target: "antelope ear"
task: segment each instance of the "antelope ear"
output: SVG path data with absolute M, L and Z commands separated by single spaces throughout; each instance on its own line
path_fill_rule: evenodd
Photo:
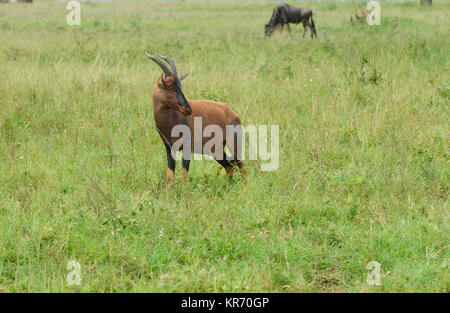
M 179 78 L 180 82 L 184 80 L 189 76 L 190 72 L 187 72 L 187 73 L 183 75 Z

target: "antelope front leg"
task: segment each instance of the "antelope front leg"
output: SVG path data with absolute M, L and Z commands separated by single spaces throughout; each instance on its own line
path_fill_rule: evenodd
M 183 169 L 181 171 L 181 177 L 184 178 L 185 182 L 188 182 L 188 174 L 190 162 L 190 159 L 184 159 L 183 157 L 182 161 L 182 165 Z
M 167 173 L 166 178 L 167 176 L 167 181 L 169 182 L 173 181 L 174 176 L 175 164 L 176 164 L 174 158 L 172 157 L 171 148 L 167 145 L 165 145 L 166 149 L 167 161 Z

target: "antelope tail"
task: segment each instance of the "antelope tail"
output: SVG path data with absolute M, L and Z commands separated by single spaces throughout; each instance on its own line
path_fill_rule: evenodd
M 317 35 L 315 25 L 313 18 L 313 15 L 311 11 L 311 18 L 310 16 L 311 20 L 311 23 L 313 32 L 316 37 L 317 37 Z

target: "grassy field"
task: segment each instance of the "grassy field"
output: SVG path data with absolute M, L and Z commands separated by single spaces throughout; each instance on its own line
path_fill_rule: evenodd
M 313 10 L 319 39 L 302 38 L 300 26 L 293 27 L 292 37 L 286 31 L 265 39 L 264 28 L 276 3 L 261 2 L 81 3 L 81 26 L 67 26 L 65 4 L 37 0 L 33 5 L 10 4 L 0 5 L 0 291 L 7 292 L 242 292 L 414 292 L 449 291 L 449 193 L 450 2 L 436 1 L 431 8 L 422 8 L 418 2 L 381 3 L 381 26 L 352 25 L 349 18 L 353 11 L 351 3 L 302 3 Z M 174 56 L 181 72 L 193 70 L 184 84 L 184 93 L 190 99 L 205 98 L 228 102 L 246 124 L 280 124 L 280 165 L 277 171 L 260 172 L 260 161 L 246 161 L 249 173 L 247 187 L 238 176 L 230 183 L 215 161 L 192 161 L 188 184 L 178 178 L 181 164 L 177 163 L 177 179 L 171 188 L 165 182 L 166 164 L 164 147 L 154 127 L 151 93 L 160 69 L 144 56 L 144 51 Z M 368 286 L 366 265 L 371 261 L 381 262 L 381 286 Z M 67 263 L 73 259 L 81 264 L 82 285 L 69 287 Z

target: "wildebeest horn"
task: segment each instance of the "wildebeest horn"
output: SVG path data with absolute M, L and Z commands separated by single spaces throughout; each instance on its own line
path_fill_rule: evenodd
M 162 60 L 157 57 L 156 57 L 145 52 L 146 56 L 155 62 L 160 66 L 163 71 L 165 75 L 169 76 L 173 76 L 173 75 L 169 69 L 164 63 Z
M 164 60 L 168 63 L 169 63 L 170 66 L 173 74 L 178 77 L 177 75 L 177 71 L 175 63 L 173 59 L 169 57 L 165 56 L 159 55 L 160 58 Z

